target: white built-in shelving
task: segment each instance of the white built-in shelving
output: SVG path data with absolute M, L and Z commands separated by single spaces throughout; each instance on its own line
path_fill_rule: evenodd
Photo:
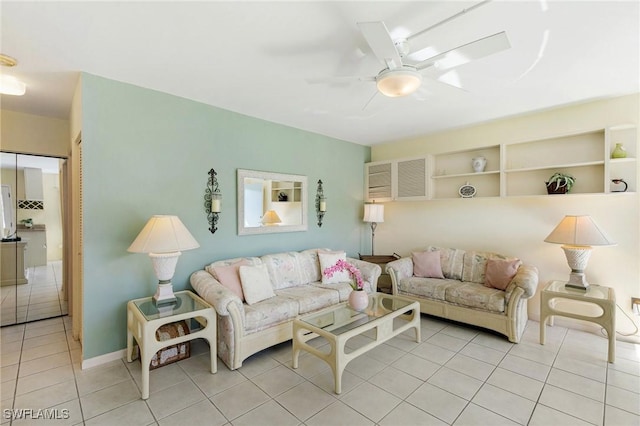
M 556 172 L 569 174 L 577 178 L 570 194 L 607 194 L 619 191 L 623 185 L 611 183 L 613 179 L 624 179 L 628 187 L 627 192 L 636 192 L 638 188 L 637 157 L 638 130 L 636 125 L 621 125 L 570 133 L 532 140 L 519 141 L 458 151 L 433 154 L 425 157 L 374 162 L 366 164 L 365 181 L 365 196 L 368 201 L 414 200 L 459 198 L 459 187 L 469 184 L 476 188 L 476 198 L 487 197 L 547 196 L 545 182 Z M 616 143 L 622 143 L 627 152 L 627 158 L 613 159 L 611 155 Z M 486 157 L 486 166 L 483 172 L 474 172 L 472 165 L 473 157 Z

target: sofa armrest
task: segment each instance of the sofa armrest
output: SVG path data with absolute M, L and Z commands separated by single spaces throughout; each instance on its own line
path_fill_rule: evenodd
M 398 287 L 400 280 L 413 276 L 413 261 L 411 257 L 406 257 L 387 263 L 385 270 L 389 275 L 391 279 L 392 288 L 391 289 L 393 295 L 398 295 Z
M 386 268 L 386 272 L 390 275 L 394 276 L 398 281 L 402 279 L 407 278 L 413 276 L 413 262 L 410 257 L 406 257 L 387 263 Z
M 382 270 L 380 266 L 376 264 L 368 262 L 353 258 L 346 258 L 347 262 L 359 269 L 363 280 L 369 282 L 371 286 L 371 291 L 375 292 L 377 288 L 377 282 L 382 272 Z
M 217 313 L 222 316 L 229 316 L 229 305 L 233 304 L 237 306 L 237 310 L 244 316 L 243 302 L 236 294 L 224 286 L 209 273 L 204 270 L 200 270 L 193 273 L 190 278 L 191 285 L 202 298 L 214 307 Z
M 505 296 L 506 300 L 509 301 L 513 292 L 516 287 L 520 288 L 524 291 L 522 297 L 526 299 L 531 298 L 536 292 L 538 284 L 538 272 L 537 268 L 531 265 L 522 264 L 507 288 Z

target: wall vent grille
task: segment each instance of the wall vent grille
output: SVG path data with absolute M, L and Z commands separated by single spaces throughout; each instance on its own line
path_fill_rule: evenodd
M 426 196 L 426 163 L 424 159 L 415 159 L 417 160 L 399 161 L 398 164 L 398 197 L 422 197 Z

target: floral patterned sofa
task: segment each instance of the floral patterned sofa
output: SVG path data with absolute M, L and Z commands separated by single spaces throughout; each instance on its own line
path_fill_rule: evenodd
M 493 330 L 506 335 L 511 342 L 519 342 L 527 322 L 527 300 L 535 294 L 538 283 L 538 271 L 534 266 L 524 265 L 518 258 L 511 258 L 495 253 L 463 250 L 450 248 L 429 247 L 425 252 L 413 252 L 411 257 L 405 257 L 387 264 L 386 269 L 392 280 L 392 294 L 408 297 L 419 302 L 421 306 L 421 312 Z
M 349 281 L 337 282 L 328 278 L 323 281 L 321 267 L 332 266 L 321 264 L 321 260 L 332 260 L 324 255 L 340 253 L 319 249 L 310 249 L 299 252 L 287 252 L 254 257 L 237 258 L 217 261 L 192 274 L 190 278 L 191 285 L 199 295 L 214 307 L 217 313 L 217 356 L 232 370 L 241 367 L 244 359 L 259 351 L 292 338 L 292 322 L 294 318 L 347 300 L 352 289 Z M 345 259 L 359 269 L 363 279 L 365 291 L 372 292 L 382 271 L 379 265 L 351 258 Z M 261 287 L 257 299 L 255 293 L 256 287 Z

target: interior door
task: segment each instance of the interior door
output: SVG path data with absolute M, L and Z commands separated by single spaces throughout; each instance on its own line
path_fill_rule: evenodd
M 16 238 L 16 211 L 17 207 L 15 199 L 17 180 L 17 155 L 9 153 L 0 153 L 0 182 L 2 189 L 2 194 L 0 206 L 2 213 L 0 217 L 1 222 L 2 240 L 0 248 L 0 294 L 1 298 L 0 311 L 0 325 L 4 326 L 18 323 L 17 281 L 20 275 L 24 275 L 24 271 L 19 275 L 18 242 Z
M 68 304 L 64 281 L 64 248 L 63 195 L 60 172 L 65 160 L 57 158 L 9 153 L 0 153 L 2 161 L 1 173 L 3 190 L 2 215 L 3 228 L 2 257 L 2 326 L 39 320 L 68 314 Z

